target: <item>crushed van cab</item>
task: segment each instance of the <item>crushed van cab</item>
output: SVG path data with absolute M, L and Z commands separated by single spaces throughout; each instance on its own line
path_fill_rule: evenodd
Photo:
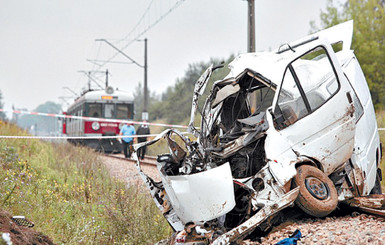
M 257 227 L 269 227 L 271 218 L 286 207 L 297 205 L 310 216 L 321 217 L 328 215 L 342 202 L 358 205 L 356 199 L 375 193 L 381 193 L 379 164 L 381 157 L 381 148 L 374 111 L 367 83 L 354 53 L 350 48 L 353 30 L 353 22 L 349 21 L 285 45 L 272 52 L 242 54 L 229 64 L 230 73 L 223 79 L 214 83 L 202 109 L 198 107 L 198 99 L 202 96 L 211 75 L 218 67 L 210 66 L 197 81 L 194 92 L 189 130 L 198 140 L 192 141 L 179 131 L 172 129 L 166 130 L 153 140 L 133 146 L 136 150 L 165 139 L 169 147 L 170 152 L 158 156 L 157 163 L 161 181 L 156 182 L 144 173 L 138 159 L 136 165 L 156 204 L 176 232 L 172 244 L 227 244 L 241 240 L 248 235 Z M 201 123 L 198 128 L 194 124 L 195 114 L 201 112 Z

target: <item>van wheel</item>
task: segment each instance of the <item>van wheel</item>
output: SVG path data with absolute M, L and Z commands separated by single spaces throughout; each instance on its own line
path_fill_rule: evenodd
M 336 189 L 332 181 L 320 170 L 312 166 L 304 165 L 297 168 L 297 174 L 293 182 L 294 187 L 299 186 L 299 194 L 295 202 L 304 212 L 312 216 L 319 217 L 323 217 L 329 214 L 334 211 L 337 206 L 338 202 L 338 197 Z

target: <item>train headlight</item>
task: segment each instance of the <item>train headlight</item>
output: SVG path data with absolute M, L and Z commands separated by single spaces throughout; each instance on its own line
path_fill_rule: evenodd
M 100 129 L 100 124 L 97 122 L 93 122 L 92 124 L 92 128 L 95 132 L 96 131 Z

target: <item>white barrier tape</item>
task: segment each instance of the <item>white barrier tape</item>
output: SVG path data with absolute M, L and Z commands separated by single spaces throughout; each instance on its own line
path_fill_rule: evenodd
M 0 138 L 13 139 L 110 139 L 125 138 L 129 138 L 148 137 L 154 137 L 158 135 L 159 134 L 151 134 L 147 135 L 141 135 L 121 136 L 8 136 L 0 135 Z
M 160 134 L 149 134 L 147 135 L 141 135 L 121 136 L 73 136 L 8 136 L 0 135 L 0 140 L 1 138 L 8 139 L 110 139 L 129 138 L 149 137 L 155 137 L 159 135 Z M 182 134 L 191 134 L 188 132 L 182 132 Z
M 130 138 L 149 137 L 155 137 L 159 135 L 157 134 L 149 134 L 147 135 L 141 135 L 121 136 L 73 136 L 10 136 L 0 135 L 0 139 L 49 139 L 111 139 L 126 138 Z M 385 128 L 378 128 L 378 131 L 385 131 Z M 186 132 L 180 132 L 183 134 L 190 134 L 192 133 Z
M 155 123 L 143 122 L 127 120 L 117 119 L 109 119 L 101 118 L 89 117 L 77 116 L 61 114 L 46 113 L 38 112 L 21 111 L 17 110 L 8 110 L 0 109 L 0 112 L 10 112 L 18 114 L 24 114 L 42 116 L 71 119 L 78 119 L 90 121 L 109 122 L 125 123 L 140 124 L 154 126 L 170 127 L 175 128 L 187 128 L 187 126 L 181 125 L 165 124 L 159 123 Z

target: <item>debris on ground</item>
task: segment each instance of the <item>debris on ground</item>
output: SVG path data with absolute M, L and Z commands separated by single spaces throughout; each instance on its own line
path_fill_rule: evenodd
M 300 240 L 302 236 L 301 231 L 297 229 L 294 233 L 287 238 L 284 239 L 275 244 L 276 245 L 297 245 L 298 240 Z
M 381 217 L 357 212 L 353 212 L 352 214 L 339 217 L 334 216 L 323 218 L 309 218 L 289 220 L 273 228 L 271 232 L 267 236 L 262 238 L 262 243 L 248 243 L 251 244 L 274 244 L 280 241 L 284 237 L 286 237 L 291 234 L 294 230 L 298 229 L 302 231 L 302 236 L 297 244 L 334 244 L 338 245 L 347 244 L 385 244 L 385 218 Z
M 13 216 L 8 213 L 0 209 L 0 244 L 4 244 L 8 245 L 11 244 L 15 245 L 22 244 L 47 245 L 52 245 L 54 244 L 50 238 L 46 236 L 41 233 L 36 231 L 28 225 L 18 225 L 13 218 Z M 20 221 L 20 217 L 16 219 Z

